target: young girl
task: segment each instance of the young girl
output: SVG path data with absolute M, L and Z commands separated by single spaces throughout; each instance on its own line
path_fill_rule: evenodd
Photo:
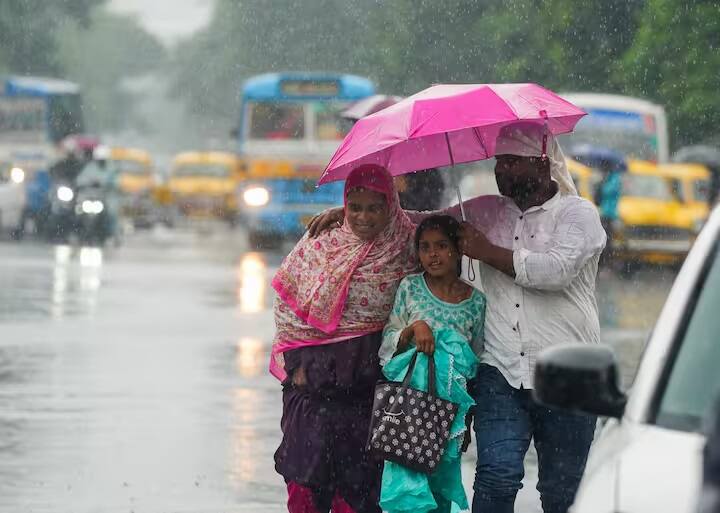
M 380 507 L 389 513 L 424 512 L 450 513 L 454 504 L 461 509 L 468 509 L 468 503 L 461 480 L 460 460 L 466 428 L 465 419 L 468 410 L 474 403 L 467 391 L 467 380 L 474 378 L 478 361 L 475 355 L 481 351 L 486 300 L 484 295 L 459 279 L 461 255 L 458 249 L 459 224 L 452 216 L 431 216 L 424 220 L 416 230 L 415 243 L 424 272 L 407 276 L 399 285 L 393 309 L 384 331 L 379 354 L 384 373 L 390 380 L 401 381 L 405 375 L 412 355 L 417 351 L 434 358 L 436 366 L 436 385 L 438 395 L 459 405 L 459 410 L 451 429 L 451 434 L 438 470 L 429 476 L 386 461 L 382 481 Z M 425 389 L 427 377 L 427 358 L 418 359 L 410 385 Z

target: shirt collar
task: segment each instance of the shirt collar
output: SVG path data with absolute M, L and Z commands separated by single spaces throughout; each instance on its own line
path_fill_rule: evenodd
M 541 209 L 545 211 L 550 211 L 554 209 L 559 202 L 562 194 L 558 187 L 557 192 L 550 198 L 547 201 L 540 205 L 531 207 L 524 212 L 527 213 L 531 213 Z M 519 211 L 519 208 L 512 199 L 511 197 L 501 196 L 506 205 L 509 205 Z

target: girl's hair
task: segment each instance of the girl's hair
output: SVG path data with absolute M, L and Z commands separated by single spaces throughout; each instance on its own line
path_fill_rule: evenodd
M 416 252 L 419 252 L 420 239 L 423 233 L 428 230 L 437 230 L 446 235 L 454 247 L 457 252 L 459 249 L 459 235 L 460 223 L 454 218 L 448 215 L 433 215 L 423 220 L 417 228 L 415 235 L 415 246 Z

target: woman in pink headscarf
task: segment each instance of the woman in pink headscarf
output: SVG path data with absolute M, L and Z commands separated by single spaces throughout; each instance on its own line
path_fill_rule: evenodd
M 288 483 L 290 513 L 341 513 L 379 513 L 378 498 L 382 463 L 374 460 L 365 450 L 375 382 L 381 377 L 378 351 L 399 281 L 418 267 L 413 245 L 414 226 L 402 210 L 390 175 L 382 166 L 366 165 L 354 170 L 345 181 L 345 222 L 315 238 L 305 235 L 285 260 L 271 283 L 278 294 L 275 306 L 276 335 L 269 370 L 283 382 L 282 442 L 275 455 L 276 469 Z

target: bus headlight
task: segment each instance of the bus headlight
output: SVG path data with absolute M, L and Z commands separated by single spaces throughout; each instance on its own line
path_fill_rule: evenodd
M 10 175 L 11 181 L 16 184 L 18 184 L 22 183 L 25 179 L 25 174 L 24 170 L 18 167 L 13 167 L 11 170 Z
M 66 202 L 70 202 L 74 198 L 74 194 L 73 190 L 69 187 L 65 186 L 60 186 L 57 190 L 57 198 L 61 201 Z
M 265 205 L 269 202 L 270 198 L 269 192 L 266 188 L 259 186 L 254 187 L 247 188 L 243 193 L 243 199 L 246 205 L 253 207 L 261 207 Z

